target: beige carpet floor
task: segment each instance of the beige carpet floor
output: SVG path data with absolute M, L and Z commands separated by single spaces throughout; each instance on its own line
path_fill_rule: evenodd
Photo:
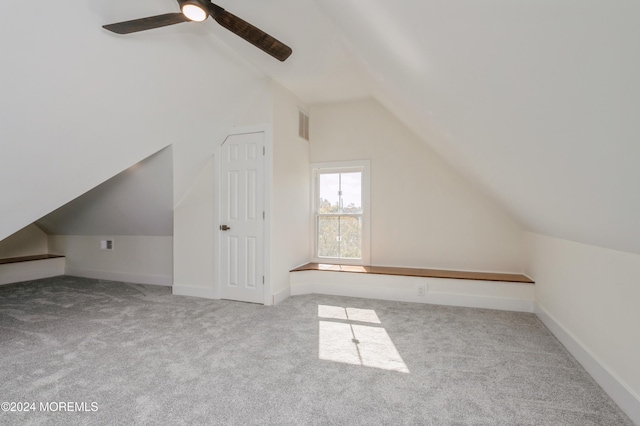
M 275 307 L 173 296 L 168 288 L 103 281 L 65 276 L 0 287 L 0 399 L 23 411 L 0 411 L 0 425 L 141 425 L 145 424 L 188 425 L 558 425 L 632 425 L 629 420 L 533 314 L 314 295 L 292 297 Z

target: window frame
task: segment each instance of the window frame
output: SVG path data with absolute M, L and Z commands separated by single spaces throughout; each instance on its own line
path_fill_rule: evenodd
M 324 263 L 354 265 L 370 265 L 370 226 L 371 222 L 370 195 L 370 160 L 355 160 L 350 161 L 311 163 L 311 194 L 310 219 L 311 223 L 310 230 L 310 256 L 313 263 Z M 362 193 L 362 214 L 361 259 L 331 258 L 318 256 L 318 215 L 319 179 L 319 175 L 323 173 L 348 173 L 351 172 L 361 172 Z M 354 216 L 354 214 L 330 214 L 321 216 Z

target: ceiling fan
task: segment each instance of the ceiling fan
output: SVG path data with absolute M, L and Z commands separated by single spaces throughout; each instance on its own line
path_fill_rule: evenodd
M 118 34 L 126 34 L 192 21 L 200 22 L 205 20 L 210 16 L 223 27 L 239 36 L 280 61 L 284 61 L 292 54 L 292 49 L 288 46 L 261 30 L 238 17 L 228 12 L 223 8 L 206 0 L 177 0 L 181 9 L 181 13 L 170 13 L 112 24 L 104 25 L 103 28 Z

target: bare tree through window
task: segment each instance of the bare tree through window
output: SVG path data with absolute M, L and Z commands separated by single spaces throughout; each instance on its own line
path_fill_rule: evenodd
M 347 172 L 330 172 L 318 174 L 317 225 L 317 249 L 318 257 L 345 259 L 362 259 L 362 222 L 363 218 L 362 197 L 362 171 L 349 171 Z

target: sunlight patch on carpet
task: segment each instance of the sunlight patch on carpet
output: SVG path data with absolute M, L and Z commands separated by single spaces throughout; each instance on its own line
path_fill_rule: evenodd
M 318 305 L 318 316 L 323 319 L 319 321 L 319 359 L 406 373 L 410 373 L 408 369 L 386 330 L 382 326 L 377 314 L 372 310 Z

